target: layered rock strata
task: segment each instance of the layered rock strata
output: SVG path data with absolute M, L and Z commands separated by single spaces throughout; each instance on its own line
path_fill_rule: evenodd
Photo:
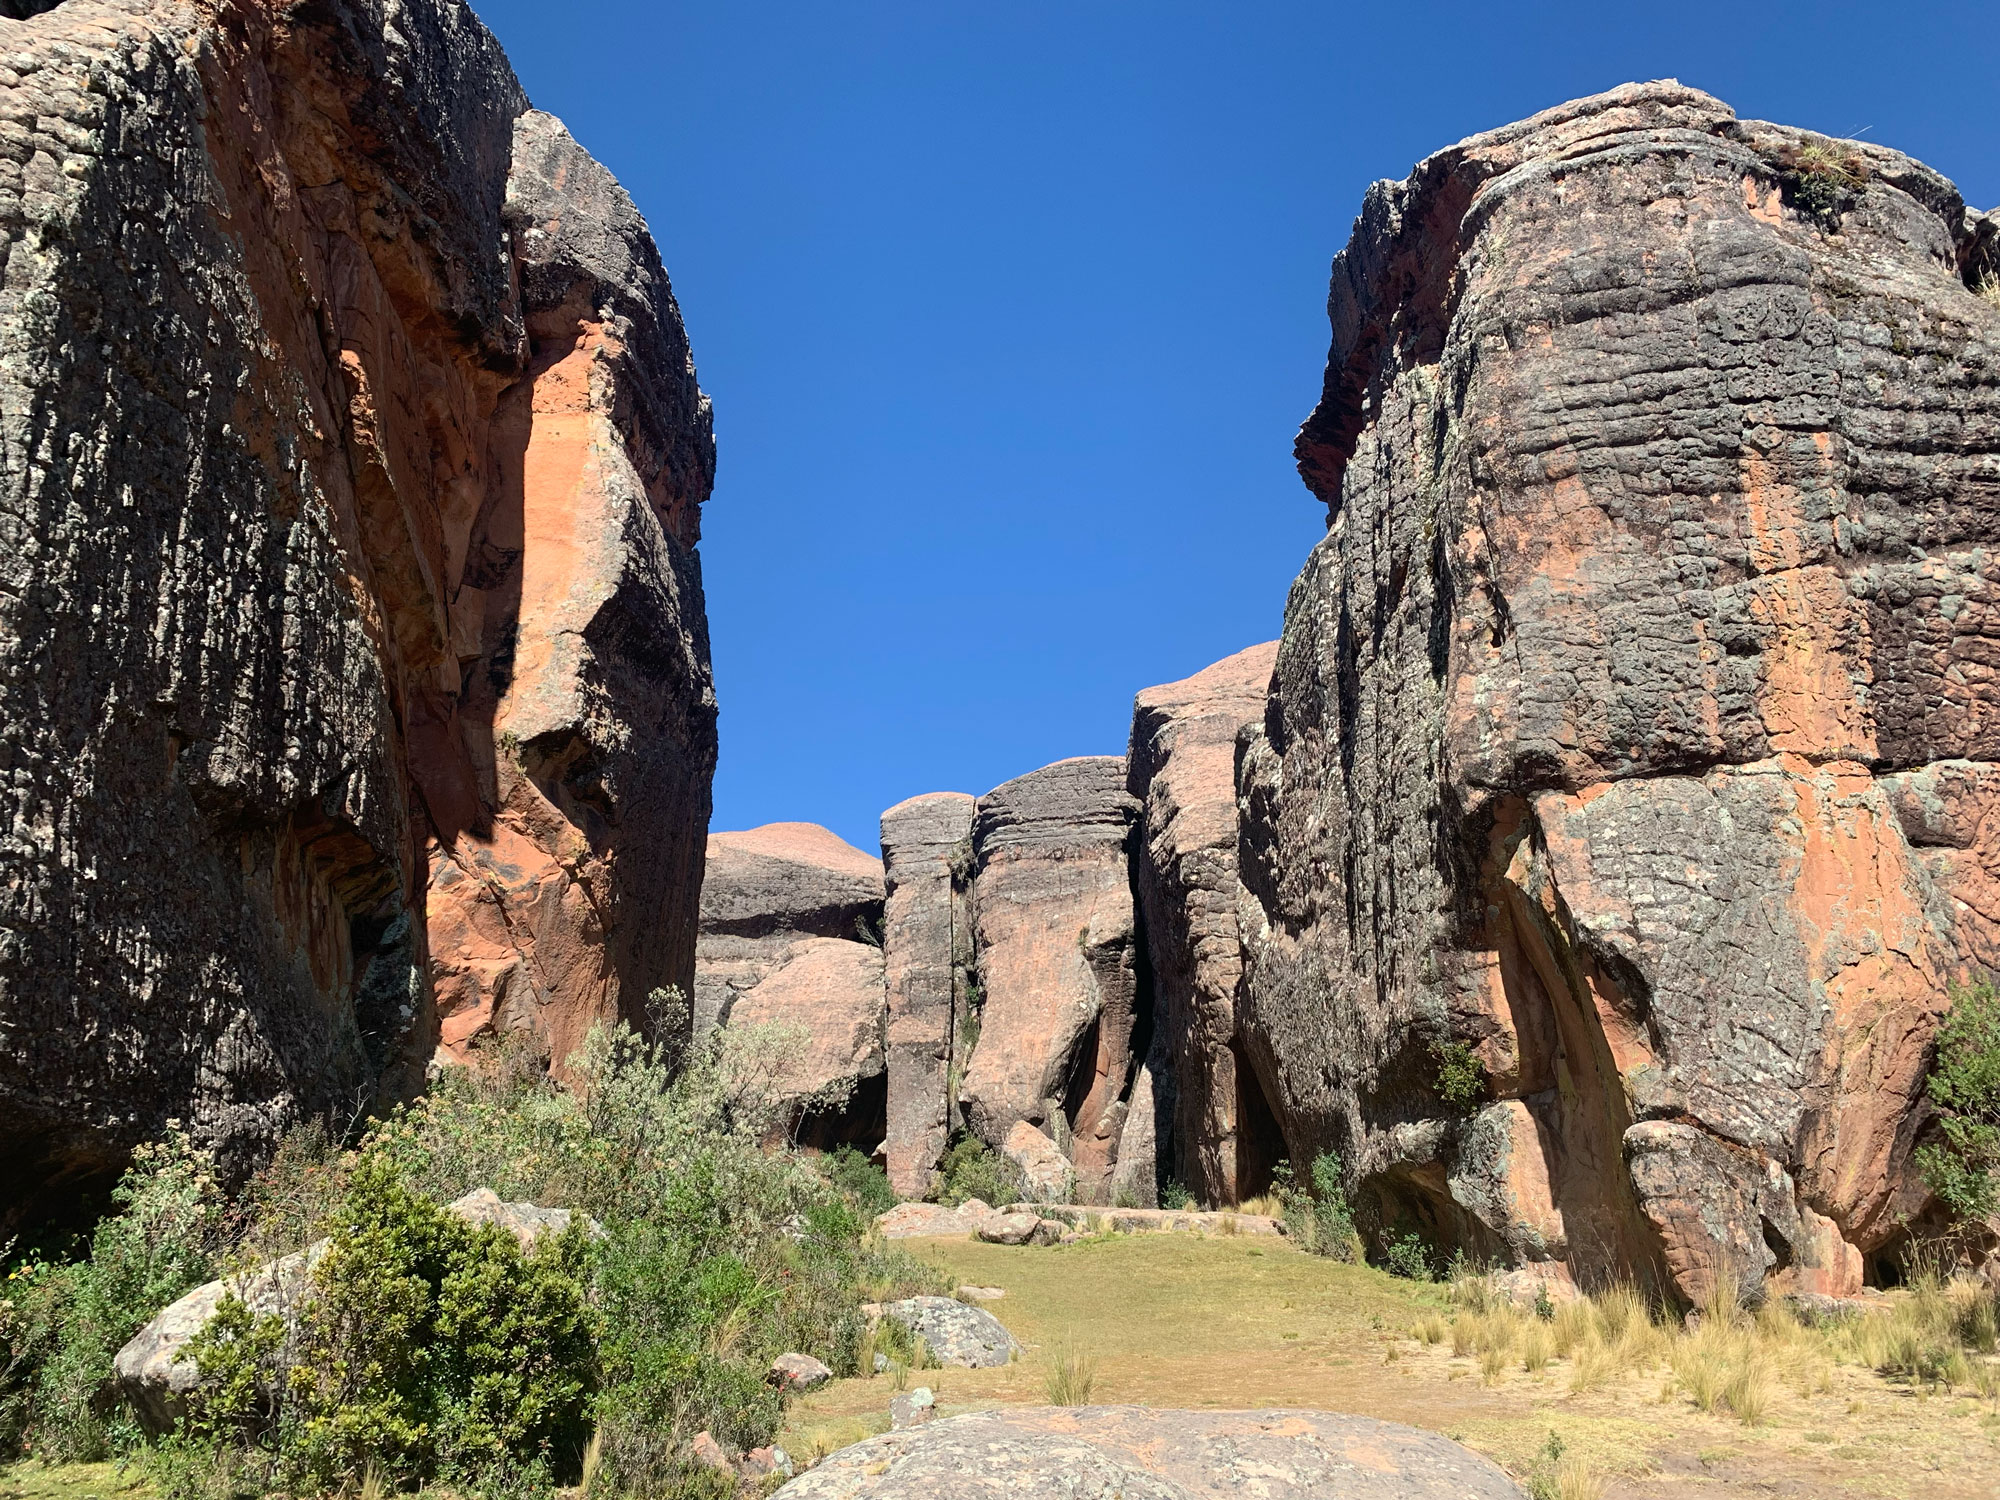
M 892 1187 L 904 1199 L 924 1196 L 956 1120 L 956 1091 L 972 1038 L 968 1033 L 973 945 L 969 903 L 975 797 L 947 792 L 913 797 L 887 810 L 881 818 L 881 841 L 888 892 L 882 925 L 886 977 L 886 1164 Z
M 972 837 L 977 963 L 982 996 L 978 1035 L 959 1094 L 971 1129 L 994 1146 L 1003 1145 L 1016 1122 L 1025 1121 L 1055 1138 L 1075 1167 L 1078 1191 L 1087 1197 L 1103 1192 L 1116 1162 L 1128 1111 L 1134 1059 L 1146 1053 L 1139 999 L 1139 954 L 1127 854 L 1137 803 L 1127 792 L 1124 757 L 1084 757 L 1062 761 L 1004 784 L 979 800 Z
M 1892 150 L 1739 119 L 1714 98 L 1669 82 L 1629 86 L 1460 143 L 1372 190 L 1332 276 L 1326 390 L 1297 443 L 1302 474 L 1329 508 L 1330 528 L 1292 590 L 1267 714 L 1240 765 L 1244 1030 L 1296 1160 L 1339 1150 L 1355 1197 L 1376 1222 L 1517 1263 L 1562 1262 L 1580 1279 L 1636 1274 L 1693 1300 L 1717 1277 L 1849 1292 L 1926 1202 L 1909 1164 L 1929 1040 L 1952 977 L 1988 962 L 1994 914 L 1984 811 L 2000 723 L 1986 679 L 2000 589 L 2000 307 L 1975 293 L 1991 238 L 1944 178 Z
M 712 833 L 707 839 L 705 875 L 701 898 L 694 1005 L 694 1033 L 702 1037 L 728 1021 L 734 1003 L 791 958 L 794 949 L 811 938 L 879 946 L 885 893 L 883 863 L 817 824 L 776 823 L 749 830 Z
M 533 112 L 493 38 L 459 0 L 337 0 L 312 7 L 238 1 L 73 0 L 0 25 L 0 569 L 0 699 L 10 794 L 0 835 L 0 1152 L 6 1217 L 36 1213 L 52 1184 L 100 1181 L 170 1117 L 189 1121 L 239 1171 L 292 1120 L 416 1088 L 435 1049 L 459 1057 L 483 1034 L 512 1028 L 558 1061 L 592 1019 L 638 1015 L 649 990 L 692 983 L 694 918 L 716 740 L 696 538 L 714 467 L 709 417 L 658 253 L 628 198 L 551 117 Z
M 1242 966 L 1237 924 L 1238 832 L 1235 769 L 1238 735 L 1261 720 L 1278 647 L 1273 641 L 1244 650 L 1184 680 L 1142 690 L 1136 697 L 1128 762 L 1128 789 L 1142 807 L 1133 853 L 1133 882 L 1143 919 L 1157 1026 L 1145 1073 L 1157 1117 L 1166 1120 L 1171 1174 L 1198 1197 L 1210 1202 L 1233 1202 L 1268 1188 L 1272 1166 L 1284 1154 L 1260 1086 L 1239 1051 L 1236 1008 Z
M 851 1144 L 873 1154 L 884 1134 L 884 969 L 881 939 L 884 893 L 883 863 L 815 824 L 780 823 L 709 835 L 698 944 L 693 1030 L 698 1040 L 723 1027 L 761 1034 L 757 1046 L 769 1053 L 779 1093 L 792 1105 L 794 1134 L 816 1145 Z

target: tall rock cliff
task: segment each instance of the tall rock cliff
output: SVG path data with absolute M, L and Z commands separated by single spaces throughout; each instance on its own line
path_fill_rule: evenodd
M 709 416 L 659 255 L 628 197 L 552 118 L 532 111 L 497 45 L 461 0 L 68 0 L 0 24 L 0 700 L 8 786 L 0 862 L 0 1204 L 31 1214 L 52 1183 L 104 1177 L 131 1146 L 179 1116 L 241 1166 L 290 1121 L 415 1088 L 436 1048 L 459 1057 L 485 1032 L 519 1029 L 558 1063 L 593 1018 L 637 1015 L 653 986 L 688 985 L 716 738 L 696 539 L 714 468 Z
M 1174 1177 L 1201 1200 L 1225 1204 L 1264 1192 L 1284 1149 L 1254 1070 L 1241 1050 L 1236 1002 L 1243 967 L 1238 932 L 1238 813 L 1235 786 L 1236 746 L 1242 730 L 1262 720 L 1278 643 L 1251 647 L 1180 681 L 1142 690 L 1135 699 L 1127 787 L 1142 806 L 1132 868 L 1150 967 L 1156 1028 L 1148 1074 L 1158 1091 L 1157 1112 L 1171 1124 L 1167 1160 Z
M 1333 271 L 1326 390 L 1297 444 L 1303 475 L 1329 508 L 1331 527 L 1292 590 L 1268 714 L 1241 764 L 1245 1030 L 1296 1159 L 1337 1148 L 1360 1203 L 1384 1226 L 1585 1277 L 1635 1273 L 1695 1298 L 1718 1272 L 1846 1291 L 1925 1203 L 1908 1165 L 1929 1041 L 1952 976 L 1992 962 L 1995 849 L 1986 825 L 2000 753 L 2000 708 L 1988 680 L 2000 608 L 2000 306 L 1979 295 L 1994 237 L 1943 178 L 1893 150 L 1735 118 L 1718 100 L 1668 82 L 1625 87 L 1460 143 L 1373 190 Z

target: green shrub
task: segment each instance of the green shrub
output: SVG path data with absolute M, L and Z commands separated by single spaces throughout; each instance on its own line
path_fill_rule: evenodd
M 2000 1168 L 2000 993 L 1989 980 L 1953 992 L 1950 1008 L 1938 1033 L 1935 1060 L 1926 1084 L 1929 1098 L 1938 1111 L 1939 1138 L 1917 1149 L 1915 1161 L 1925 1181 L 1956 1219 L 1981 1220 L 1994 1212 L 1996 1205 L 1995 1171 Z
M 1436 1279 L 1429 1249 L 1422 1237 L 1414 1231 L 1390 1232 L 1384 1239 L 1383 1266 L 1393 1275 L 1407 1279 L 1427 1281 Z
M 1160 1206 L 1164 1209 L 1176 1211 L 1184 1211 L 1193 1207 L 1193 1195 L 1185 1185 L 1176 1181 L 1169 1181 L 1160 1188 Z
M 109 1455 L 119 1420 L 105 1400 L 114 1355 L 159 1309 L 211 1277 L 220 1238 L 220 1203 L 212 1158 L 175 1122 L 160 1143 L 141 1146 L 112 1194 L 115 1210 L 96 1225 L 87 1259 L 66 1264 L 33 1259 L 10 1269 L 0 1310 L 0 1438 L 14 1449 L 25 1443 L 38 1455 L 56 1462 L 92 1461 Z
M 974 1137 L 966 1135 L 953 1144 L 941 1163 L 941 1185 L 934 1198 L 942 1204 L 954 1207 L 974 1197 L 995 1207 L 1022 1200 L 1026 1193 L 1025 1180 L 1015 1164 Z
M 841 1192 L 867 1220 L 871 1221 L 880 1214 L 895 1206 L 897 1200 L 885 1170 L 851 1146 L 842 1146 L 827 1154 L 822 1160 L 822 1166 L 833 1186 Z
M 1485 1099 L 1488 1089 L 1486 1070 L 1472 1045 L 1463 1041 L 1434 1041 L 1431 1045 L 1431 1053 L 1437 1065 L 1436 1088 L 1441 1099 L 1456 1112 L 1467 1113 L 1474 1109 Z
M 1307 1251 L 1351 1263 L 1361 1259 L 1361 1243 L 1343 1187 L 1341 1163 L 1336 1152 L 1320 1152 L 1312 1162 L 1310 1187 L 1297 1184 L 1290 1162 L 1280 1162 L 1273 1172 L 1273 1191 L 1279 1199 L 1288 1236 Z

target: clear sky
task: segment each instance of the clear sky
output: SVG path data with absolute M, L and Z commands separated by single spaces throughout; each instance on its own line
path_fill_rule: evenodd
M 872 850 L 882 808 L 924 790 L 980 791 L 1056 758 L 1124 749 L 1133 694 L 1279 633 L 1286 590 L 1324 520 L 1291 466 L 1291 438 L 1316 398 L 1326 349 L 1325 278 L 1368 184 L 1459 138 L 1631 79 L 1677 76 L 1754 115 L 1908 150 L 1952 178 L 1978 207 L 2000 202 L 2000 5 L 1735 3 L 1502 5 L 806 0 L 472 0 L 507 47 L 527 89 L 625 182 L 659 238 L 716 415 L 720 469 L 702 544 L 721 718 L 714 828 L 808 819 Z

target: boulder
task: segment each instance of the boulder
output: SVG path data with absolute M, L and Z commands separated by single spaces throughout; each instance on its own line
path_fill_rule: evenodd
M 738 996 L 728 1016 L 731 1029 L 766 1028 L 784 1051 L 774 1081 L 779 1092 L 807 1117 L 807 1129 L 794 1128 L 794 1135 L 821 1146 L 839 1138 L 872 1151 L 881 1139 L 879 1095 L 884 1066 L 882 1031 L 883 962 L 880 949 L 858 942 L 813 938 L 794 941 L 788 954 L 756 987 Z M 872 1083 L 874 1092 L 864 1099 L 863 1090 Z
M 976 1230 L 977 1239 L 989 1243 L 1014 1246 L 1025 1245 L 1044 1245 L 1054 1243 L 1061 1231 L 1060 1222 L 1043 1218 L 1032 1212 L 1007 1212 Z
M 1069 1160 L 1047 1134 L 1024 1120 L 1013 1123 L 1002 1144 L 1002 1152 L 1020 1171 L 1024 1185 L 1035 1201 L 1060 1203 L 1069 1201 L 1076 1187 L 1076 1173 Z
M 944 1152 L 954 1120 L 954 1091 L 965 1067 L 973 941 L 969 904 L 974 797 L 946 792 L 914 797 L 882 814 L 881 838 L 888 889 L 882 928 L 886 981 L 886 1157 L 891 1186 L 901 1197 L 918 1198 L 930 1191 L 932 1174 Z
M 2000 445 L 2000 389 L 1976 372 L 2000 366 L 2000 310 L 1966 285 L 1985 244 L 1950 182 L 1893 149 L 1737 118 L 1720 100 L 1669 81 L 1628 85 L 1457 144 L 1371 190 L 1331 279 L 1332 341 L 1322 398 L 1298 438 L 1299 467 L 1333 522 L 1293 587 L 1264 720 L 1245 729 L 1239 763 L 1239 1034 L 1297 1163 L 1339 1143 L 1350 1196 L 1374 1219 L 1501 1262 L 1562 1261 L 1579 1282 L 1626 1277 L 1693 1301 L 1718 1265 L 1780 1288 L 1812 1258 L 1837 1283 L 1889 1248 L 1928 1196 L 1911 1167 L 1928 1049 L 1950 980 L 1989 952 L 1995 852 L 1979 811 L 2000 738 L 1983 667 L 2000 512 L 1987 455 Z
M 704 1036 L 729 1020 L 735 1002 L 788 961 L 804 939 L 820 939 L 879 945 L 884 896 L 883 863 L 816 824 L 793 822 L 709 834 L 702 891 L 693 1011 L 695 1036 Z
M 1238 732 L 1262 719 L 1278 645 L 1271 642 L 1247 648 L 1181 681 L 1145 689 L 1135 699 L 1128 763 L 1128 789 L 1142 807 L 1133 853 L 1133 880 L 1142 915 L 1154 994 L 1155 1037 L 1143 1081 L 1153 1107 L 1147 1112 L 1169 1122 L 1161 1131 L 1173 1176 L 1205 1202 L 1232 1202 L 1267 1189 L 1272 1165 L 1286 1154 L 1259 1084 L 1239 1050 L 1235 1001 L 1242 967 L 1237 925 L 1238 841 L 1235 759 Z M 1122 1165 L 1145 1149 L 1136 1142 L 1120 1152 L 1122 1187 L 1144 1207 L 1158 1202 Z
M 300 1251 L 239 1274 L 224 1277 L 197 1287 L 158 1313 L 116 1353 L 113 1364 L 113 1381 L 119 1393 L 129 1400 L 143 1425 L 155 1433 L 169 1430 L 180 1415 L 186 1395 L 200 1383 L 197 1365 L 181 1358 L 182 1352 L 216 1313 L 225 1295 L 235 1296 L 256 1316 L 277 1315 L 294 1329 L 313 1288 L 313 1270 L 329 1245 L 322 1239 Z M 477 1189 L 446 1206 L 448 1211 L 474 1225 L 497 1225 L 512 1234 L 525 1252 L 545 1235 L 565 1231 L 572 1220 L 571 1211 L 503 1200 L 489 1189 Z
M 929 1387 L 918 1387 L 908 1392 L 897 1394 L 890 1401 L 891 1431 L 903 1431 L 930 1423 L 936 1415 L 935 1395 Z
M 873 1438 L 841 1450 L 776 1492 L 784 1500 L 978 1500 L 1001 1493 L 1018 1500 L 1189 1500 L 1223 1494 L 1252 1494 L 1268 1500 L 1519 1500 L 1523 1494 L 1496 1464 L 1437 1434 L 1368 1418 L 1307 1411 L 1175 1411 L 1136 1407 L 1014 1408 L 968 1414 Z
M 921 1296 L 883 1305 L 880 1315 L 904 1324 L 926 1347 L 934 1363 L 944 1367 L 987 1368 L 1005 1366 L 1022 1351 L 1006 1328 L 991 1313 L 947 1297 Z
M 955 1289 L 954 1295 L 961 1301 L 980 1302 L 1000 1300 L 1006 1295 L 1004 1289 L 995 1286 L 961 1285 Z
M 769 1372 L 770 1381 L 785 1391 L 798 1392 L 811 1391 L 827 1383 L 834 1376 L 831 1368 L 812 1356 L 796 1352 L 779 1355 L 773 1362 Z
M 960 1094 L 972 1128 L 991 1145 L 1001 1147 L 1018 1121 L 1066 1135 L 1081 1197 L 1101 1197 L 1111 1174 L 1128 1104 L 1138 1000 L 1135 922 L 1126 851 L 1138 803 L 1126 792 L 1123 757 L 1085 757 L 1057 763 L 1004 784 L 979 801 L 973 834 L 975 913 L 979 973 L 984 995 L 978 1040 Z
M 256 0 L 37 4 L 6 24 L 13 157 L 48 166 L 0 179 L 0 242 L 38 245 L 0 268 L 0 348 L 0 439 L 0 709 L 7 725 L 10 835 L 0 843 L 0 1158 L 9 1164 L 0 1235 L 84 1201 L 177 1118 L 239 1179 L 299 1120 L 414 1095 L 434 1058 L 459 1059 L 484 1035 L 514 1030 L 559 1064 L 595 1020 L 640 1017 L 650 990 L 693 982 L 693 927 L 715 752 L 715 709 L 696 542 L 714 465 L 711 425 L 667 275 L 632 201 L 554 118 L 533 110 L 499 46 L 464 0 L 338 1 L 276 13 Z
M 922 1237 L 963 1237 L 973 1234 L 999 1217 L 998 1211 L 978 1199 L 969 1199 L 956 1207 L 918 1201 L 901 1203 L 878 1216 L 875 1222 L 878 1231 L 887 1239 Z

